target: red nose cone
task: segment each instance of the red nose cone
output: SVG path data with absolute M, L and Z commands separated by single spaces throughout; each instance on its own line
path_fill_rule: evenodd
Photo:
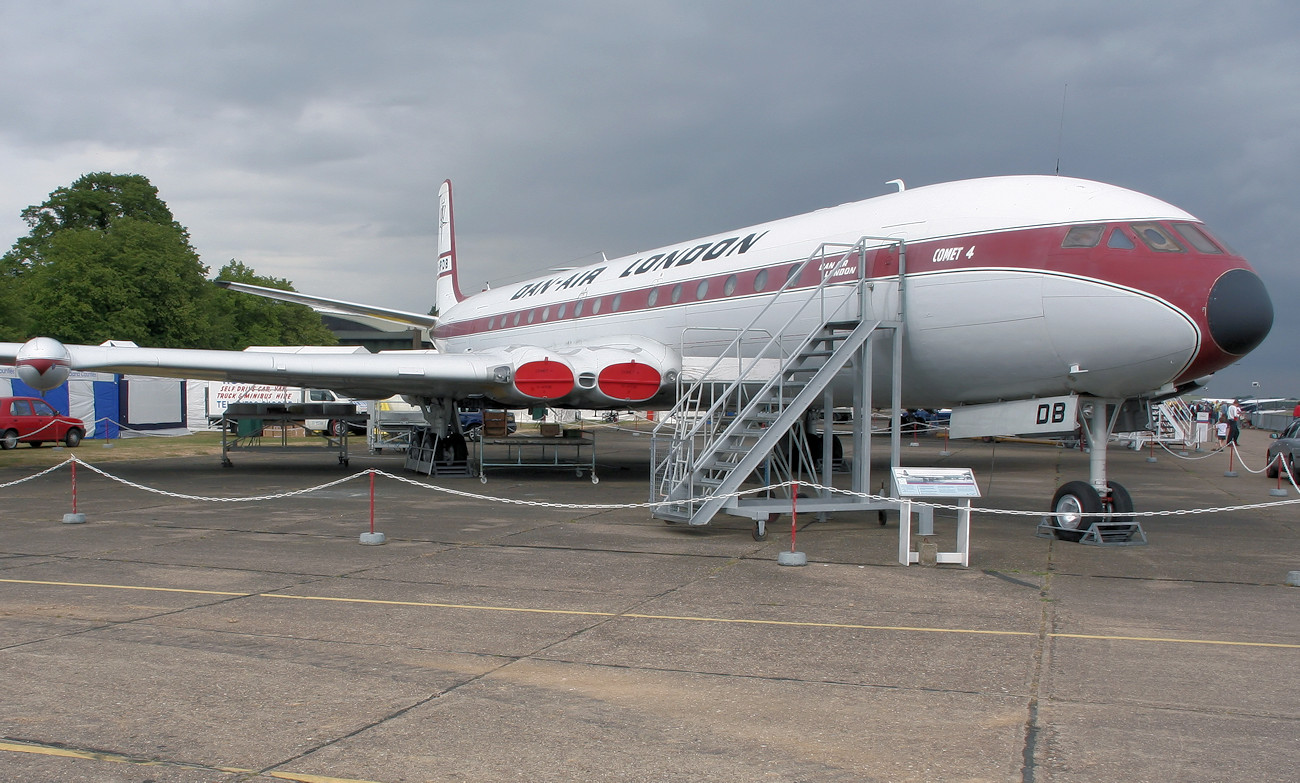
M 641 402 L 654 396 L 659 390 L 661 383 L 659 371 L 649 365 L 635 362 L 612 364 L 598 374 L 598 386 L 601 392 L 609 398 L 631 402 Z
M 547 359 L 524 363 L 515 371 L 514 384 L 517 390 L 526 395 L 538 399 L 557 399 L 570 393 L 574 386 L 574 376 L 572 370 L 565 364 Z

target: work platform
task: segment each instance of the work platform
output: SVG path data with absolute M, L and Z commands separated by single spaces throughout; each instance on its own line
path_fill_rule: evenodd
M 236 403 L 228 406 L 219 423 L 222 435 L 222 450 L 221 463 L 224 468 L 234 466 L 229 454 L 241 452 L 268 451 L 279 453 L 326 453 L 336 456 L 340 465 L 349 466 L 349 424 L 365 425 L 369 415 L 357 413 L 355 405 L 350 403 Z M 309 435 L 303 424 L 305 419 L 326 418 L 346 424 L 339 435 L 326 434 L 318 437 Z M 303 439 L 291 441 L 289 432 L 294 426 L 303 427 Z M 279 429 L 274 435 L 267 437 L 267 428 Z
M 476 444 L 476 459 L 480 481 L 487 484 L 488 468 L 524 467 L 532 469 L 550 469 L 573 470 L 579 479 L 587 472 L 593 485 L 600 482 L 596 474 L 596 451 L 594 434 L 572 430 L 573 435 L 553 437 L 524 435 L 513 435 L 501 437 L 482 437 Z

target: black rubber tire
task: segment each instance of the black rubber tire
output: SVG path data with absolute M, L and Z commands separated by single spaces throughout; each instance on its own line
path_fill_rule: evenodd
M 6 450 L 15 448 L 18 443 L 19 433 L 15 430 L 9 430 L 0 435 L 0 449 Z
M 1107 510 L 1118 515 L 1128 515 L 1110 517 L 1107 521 L 1115 523 L 1132 523 L 1135 518 L 1131 515 L 1134 510 L 1134 505 L 1130 494 L 1124 486 L 1116 482 L 1107 482 L 1110 489 L 1109 507 Z
M 1100 497 L 1093 485 L 1083 481 L 1071 481 L 1061 486 L 1054 494 L 1051 505 L 1051 512 L 1069 512 L 1072 516 L 1056 516 L 1054 534 L 1060 540 L 1078 542 L 1091 524 L 1099 518 L 1092 516 L 1103 511 L 1103 505 Z
M 81 442 L 83 438 L 83 434 L 81 430 L 75 428 L 68 430 L 65 434 L 64 443 L 67 448 L 76 448 Z
M 1274 479 L 1278 478 L 1280 470 L 1280 466 L 1277 458 L 1275 455 L 1270 461 L 1266 467 L 1265 472 L 1266 477 Z

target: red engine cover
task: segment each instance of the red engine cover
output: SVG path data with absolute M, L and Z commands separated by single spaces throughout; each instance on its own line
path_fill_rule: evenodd
M 547 359 L 525 363 L 517 368 L 514 375 L 514 385 L 521 393 L 537 399 L 558 399 L 570 393 L 574 387 L 574 376 L 572 370 L 565 364 Z
M 661 383 L 660 374 L 653 366 L 635 362 L 612 364 L 601 370 L 598 376 L 598 386 L 601 392 L 610 398 L 632 402 L 644 401 L 654 396 L 659 390 Z

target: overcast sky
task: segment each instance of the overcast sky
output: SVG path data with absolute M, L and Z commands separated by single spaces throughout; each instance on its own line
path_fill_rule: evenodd
M 432 303 L 436 192 L 442 179 L 454 180 L 461 279 L 466 291 L 594 260 L 889 192 L 883 182 L 900 177 L 912 186 L 976 176 L 1055 172 L 1105 181 L 1155 195 L 1193 212 L 1249 259 L 1269 286 L 1277 312 L 1273 333 L 1260 349 L 1210 383 L 1209 395 L 1249 394 L 1256 380 L 1265 396 L 1300 395 L 1300 366 L 1288 346 L 1300 325 L 1294 306 L 1300 287 L 1290 236 L 1300 215 L 1300 4 L 1293 2 L 789 2 L 272 2 L 64 2 L 0 3 L 0 247 L 28 233 L 18 213 L 88 172 L 139 173 L 153 181 L 213 273 L 232 257 L 306 292 L 424 312 Z

